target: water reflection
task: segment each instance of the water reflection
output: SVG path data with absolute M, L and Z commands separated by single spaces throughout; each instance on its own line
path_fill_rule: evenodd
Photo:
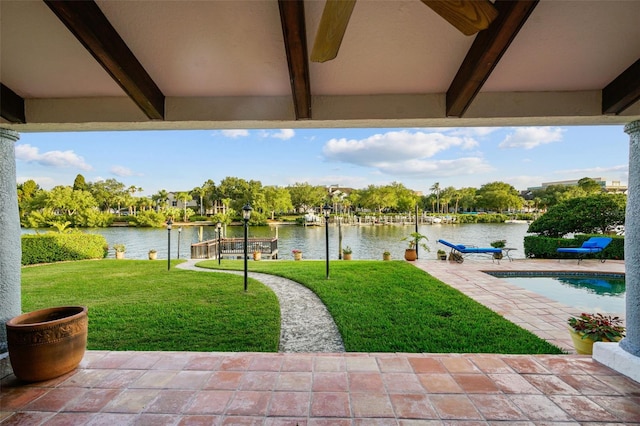
M 435 258 L 436 249 L 447 248 L 435 242 L 440 238 L 457 244 L 472 245 L 487 247 L 492 240 L 506 239 L 508 247 L 516 248 L 509 254 L 515 258 L 524 258 L 523 239 L 526 234 L 528 224 L 472 224 L 448 225 L 419 225 L 419 232 L 427 236 L 430 253 L 424 253 L 420 248 L 420 257 Z M 342 225 L 342 247 L 349 246 L 353 249 L 353 259 L 381 259 L 385 250 L 390 251 L 393 259 L 402 259 L 407 244 L 403 239 L 415 230 L 415 225 L 380 225 L 372 226 Z M 293 259 L 292 249 L 302 250 L 305 259 L 325 259 L 325 230 L 323 226 L 304 227 L 292 225 L 249 227 L 249 237 L 272 237 L 278 235 L 280 259 Z M 133 228 L 99 228 L 85 231 L 103 235 L 111 247 L 115 244 L 126 244 L 126 259 L 146 259 L 149 249 L 158 250 L 158 258 L 167 258 L 167 229 Z M 178 243 L 181 258 L 190 258 L 190 245 L 198 241 L 199 226 L 183 226 L 181 232 L 175 224 L 171 233 L 171 244 L 172 258 L 178 257 Z M 329 230 L 330 259 L 338 259 L 338 227 L 331 223 Z M 202 226 L 203 240 L 216 238 L 215 226 Z M 243 237 L 243 228 L 239 226 L 229 226 L 227 230 L 228 237 Z M 36 232 L 30 229 L 22 232 Z

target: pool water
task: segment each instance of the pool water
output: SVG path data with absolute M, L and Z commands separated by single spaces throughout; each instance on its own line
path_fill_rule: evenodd
M 599 276 L 582 274 L 560 275 L 522 275 L 491 274 L 506 280 L 510 283 L 517 286 L 544 296 L 569 306 L 585 311 L 592 312 L 625 313 L 625 281 L 624 276 Z

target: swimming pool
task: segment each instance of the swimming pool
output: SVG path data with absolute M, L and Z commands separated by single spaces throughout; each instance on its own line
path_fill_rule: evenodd
M 513 272 L 497 273 L 492 272 L 490 275 L 507 280 L 509 283 L 544 296 L 577 309 L 592 312 L 625 313 L 625 282 L 624 275 L 619 274 L 603 275 L 596 275 L 581 273 L 570 274 Z

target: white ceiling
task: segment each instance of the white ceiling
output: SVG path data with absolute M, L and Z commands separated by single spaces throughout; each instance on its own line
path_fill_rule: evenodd
M 640 119 L 640 101 L 616 115 L 602 115 L 602 89 L 640 59 L 640 1 L 620 0 L 540 1 L 463 116 L 446 117 L 446 94 L 475 38 L 464 36 L 419 0 L 396 1 L 358 0 L 336 60 L 323 63 L 309 63 L 311 119 L 296 119 L 278 2 L 274 0 L 248 1 L 97 1 L 99 8 L 164 95 L 164 119 L 150 120 L 66 27 L 42 0 L 0 0 L 0 82 L 24 100 L 26 123 L 14 123 L 0 117 L 1 126 L 21 131 L 93 129 L 338 127 L 514 125 L 527 124 L 618 124 Z M 307 44 L 310 52 L 325 1 L 304 1 Z

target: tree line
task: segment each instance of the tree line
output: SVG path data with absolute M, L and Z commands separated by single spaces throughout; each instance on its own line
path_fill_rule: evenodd
M 210 179 L 188 191 L 169 192 L 165 188 L 150 196 L 138 196 L 144 189 L 112 179 L 89 183 L 79 173 L 71 186 L 60 185 L 48 190 L 43 189 L 33 179 L 17 185 L 21 225 L 32 228 L 51 227 L 103 227 L 111 225 L 114 221 L 123 220 L 137 226 L 161 226 L 170 216 L 175 220 L 203 219 L 228 223 L 239 218 L 243 205 L 250 204 L 253 208 L 251 224 L 260 224 L 284 215 L 304 213 L 310 211 L 319 212 L 324 204 L 329 204 L 335 213 L 348 214 L 360 212 L 373 212 L 381 214 L 413 212 L 417 207 L 424 211 L 440 214 L 476 211 L 519 211 L 526 207 L 529 211 L 540 211 L 572 198 L 602 192 L 602 188 L 590 178 L 582 179 L 578 186 L 551 186 L 524 196 L 509 184 L 502 182 L 487 183 L 478 188 L 469 187 L 457 189 L 451 186 L 442 189 L 437 181 L 430 188 L 430 194 L 421 195 L 398 182 L 385 185 L 372 185 L 359 189 L 328 187 L 301 182 L 284 187 L 276 186 L 263 186 L 260 181 L 231 177 L 224 178 L 217 184 Z M 195 208 L 187 207 L 190 201 L 195 201 Z

